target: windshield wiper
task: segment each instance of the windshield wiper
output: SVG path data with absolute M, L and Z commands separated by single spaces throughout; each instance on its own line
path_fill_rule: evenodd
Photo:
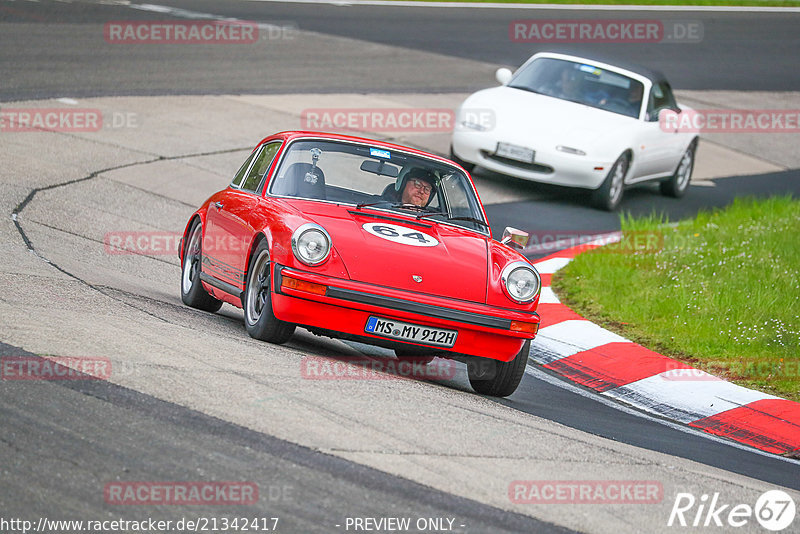
M 483 221 L 476 218 L 471 217 L 451 216 L 443 211 L 436 212 L 422 213 L 416 216 L 417 221 L 424 218 L 440 215 L 444 216 L 447 220 L 452 221 L 454 220 L 471 222 L 479 224 L 489 229 L 489 225 Z
M 386 200 L 382 200 L 377 202 L 364 203 L 360 203 L 355 206 L 355 209 L 359 209 L 366 207 L 378 205 L 383 204 L 387 204 L 391 202 L 391 201 Z
M 356 205 L 355 208 L 360 209 L 366 207 L 384 204 L 392 204 L 388 207 L 392 208 L 396 208 L 409 209 L 417 211 L 424 210 L 425 208 L 414 204 L 406 203 L 392 203 L 392 201 L 386 200 L 381 201 L 368 203 L 361 203 Z
M 395 208 L 408 209 L 412 210 L 419 211 L 425 210 L 425 207 L 416 205 L 417 204 L 403 203 L 395 203 L 391 205 L 391 208 Z
M 509 85 L 508 87 L 513 88 L 514 88 L 537 94 L 545 94 L 540 91 L 528 87 L 522 86 Z

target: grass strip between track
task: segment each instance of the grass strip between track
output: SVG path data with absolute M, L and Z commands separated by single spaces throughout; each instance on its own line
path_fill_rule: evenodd
M 664 355 L 689 363 L 694 367 L 744 386 L 800 402 L 800 201 L 785 197 L 774 197 L 766 200 L 738 199 L 726 209 L 700 213 L 695 219 L 668 225 L 658 216 L 636 219 L 622 217 L 622 241 L 581 254 L 554 276 L 553 286 L 562 301 L 584 317 Z

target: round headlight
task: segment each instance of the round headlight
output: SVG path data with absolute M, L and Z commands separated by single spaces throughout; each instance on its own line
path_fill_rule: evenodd
M 541 281 L 539 274 L 533 267 L 524 262 L 519 261 L 512 263 L 505 267 L 501 274 L 501 278 L 508 297 L 514 301 L 520 303 L 527 303 L 533 301 L 540 291 Z
M 293 234 L 291 243 L 293 252 L 296 258 L 303 263 L 311 266 L 319 264 L 326 260 L 330 252 L 331 246 L 331 240 L 329 234 L 320 226 L 312 223 L 308 223 L 299 227 Z

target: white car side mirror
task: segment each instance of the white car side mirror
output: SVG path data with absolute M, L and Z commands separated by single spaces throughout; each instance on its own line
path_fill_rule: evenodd
M 657 115 L 657 120 L 662 131 L 667 132 L 673 132 L 677 133 L 679 129 L 679 124 L 680 120 L 678 115 L 682 111 L 679 109 L 660 109 Z
M 499 83 L 503 85 L 507 85 L 511 79 L 513 74 L 511 70 L 503 67 L 498 69 L 495 74 L 496 79 Z

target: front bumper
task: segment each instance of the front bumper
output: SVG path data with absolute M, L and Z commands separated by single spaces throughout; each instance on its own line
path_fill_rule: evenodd
M 533 324 L 537 330 L 540 318 L 535 312 L 522 312 L 440 297 L 419 294 L 342 279 L 333 279 L 315 274 L 275 265 L 273 275 L 273 289 L 272 302 L 275 315 L 278 319 L 304 326 L 385 342 L 385 338 L 364 331 L 369 316 L 373 315 L 426 326 L 458 330 L 458 335 L 453 348 L 429 347 L 432 349 L 508 361 L 514 358 L 526 340 L 534 337 L 535 333 L 512 331 L 512 322 Z M 282 286 L 284 276 L 328 287 L 323 295 Z
M 557 185 L 590 189 L 597 189 L 602 184 L 614 161 L 600 161 L 594 158 L 561 152 L 552 147 L 533 146 L 529 141 L 512 137 L 500 139 L 493 134 L 473 131 L 462 131 L 456 130 L 453 135 L 453 151 L 458 158 L 498 173 L 532 181 Z M 528 146 L 536 151 L 533 165 L 494 156 L 498 141 L 523 146 Z

